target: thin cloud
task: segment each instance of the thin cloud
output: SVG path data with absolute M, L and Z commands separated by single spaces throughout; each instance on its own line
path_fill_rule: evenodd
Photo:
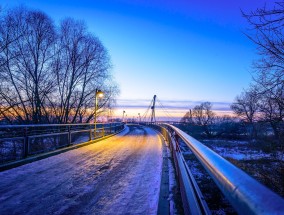
M 157 109 L 176 110 L 188 110 L 194 108 L 194 106 L 198 105 L 204 101 L 181 100 L 158 100 L 156 106 Z M 141 99 L 134 100 L 130 99 L 118 99 L 117 101 L 116 108 L 121 108 L 132 109 L 130 108 L 137 109 L 144 109 L 146 110 L 149 106 L 151 102 L 151 100 Z M 212 109 L 216 111 L 231 111 L 230 107 L 231 103 L 229 102 L 211 102 L 212 104 Z

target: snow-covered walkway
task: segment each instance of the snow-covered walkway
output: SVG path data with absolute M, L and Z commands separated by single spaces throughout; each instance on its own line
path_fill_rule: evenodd
M 105 140 L 77 149 L 6 171 L 0 173 L 0 214 L 95 214 L 156 214 L 158 203 L 160 187 L 160 180 L 162 164 L 162 141 L 155 131 L 149 128 L 131 126 L 120 134 Z

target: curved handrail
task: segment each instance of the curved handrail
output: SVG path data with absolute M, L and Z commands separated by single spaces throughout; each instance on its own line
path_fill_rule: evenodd
M 66 124 L 30 124 L 14 125 L 0 125 L 0 129 L 7 128 L 26 128 L 43 127 L 55 127 L 72 126 L 85 126 L 94 125 L 94 123 L 77 123 L 71 124 L 73 123 L 70 123 Z M 117 122 L 113 122 L 111 123 L 95 123 L 98 125 L 103 125 L 112 124 L 119 125 L 124 123 Z
M 176 127 L 169 124 L 164 124 L 173 129 L 192 151 L 203 166 L 212 177 L 216 184 L 233 206 L 240 214 L 284 214 L 284 200 L 279 196 L 263 185 L 213 151 L 198 141 Z
M 171 151 L 171 156 L 172 156 L 176 171 L 177 180 L 179 184 L 184 213 L 184 214 L 205 215 L 211 215 L 211 211 L 210 211 L 204 198 L 199 188 L 197 183 L 194 178 L 182 154 L 180 147 L 177 143 L 175 137 L 171 135 L 170 129 L 160 125 L 151 124 L 147 125 L 154 129 L 158 131 L 165 139 L 168 143 Z
M 46 124 L 24 125 L 0 125 L 0 142 L 8 142 L 8 146 L 12 145 L 10 141 L 22 139 L 18 145 L 21 144 L 18 148 L 18 152 L 15 150 L 2 150 L 1 154 L 0 164 L 3 163 L 21 159 L 28 157 L 28 156 L 40 153 L 44 151 L 50 151 L 55 150 L 59 148 L 71 146 L 75 142 L 72 142 L 72 135 L 78 133 L 83 132 L 88 133 L 88 140 L 86 139 L 83 141 L 90 141 L 113 134 L 123 129 L 125 123 L 99 123 L 95 129 L 94 124 L 88 123 L 83 123 L 81 124 Z M 36 140 L 36 138 L 41 138 L 41 141 L 37 140 L 37 142 L 32 142 L 34 146 L 35 150 L 31 150 L 31 139 Z M 44 144 L 47 140 L 43 139 L 47 137 L 57 137 L 53 140 L 49 140 L 48 144 Z M 1 144 L 1 148 L 6 147 L 7 143 L 5 144 Z M 40 150 L 36 149 L 40 145 Z M 96 134 L 99 133 L 99 136 Z M 9 153 L 5 152 L 8 151 Z

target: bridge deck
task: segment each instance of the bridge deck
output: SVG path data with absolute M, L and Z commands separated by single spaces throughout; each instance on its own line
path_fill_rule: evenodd
M 160 187 L 160 180 L 162 164 L 162 141 L 155 131 L 149 128 L 131 126 L 120 134 L 97 143 L 61 154 L 0 173 L 0 214 L 116 214 L 156 214 L 157 210 Z

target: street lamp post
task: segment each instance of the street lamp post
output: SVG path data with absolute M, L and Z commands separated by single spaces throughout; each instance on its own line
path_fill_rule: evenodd
M 101 90 L 96 89 L 95 96 L 95 106 L 94 121 L 94 140 L 96 137 L 96 131 L 97 117 L 98 101 L 98 97 L 101 98 L 105 95 L 104 94 Z
M 122 122 L 124 122 L 124 118 L 125 110 L 123 110 L 123 113 Z
M 138 114 L 138 120 L 140 124 L 141 122 L 141 117 L 139 112 Z

